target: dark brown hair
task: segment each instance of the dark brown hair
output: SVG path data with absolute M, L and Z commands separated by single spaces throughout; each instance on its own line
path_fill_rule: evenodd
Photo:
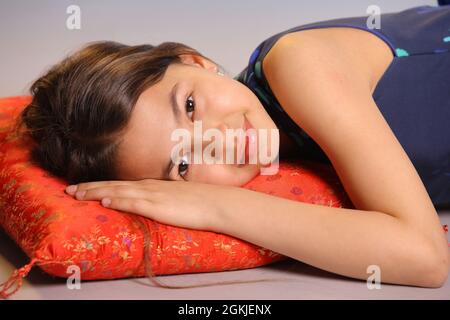
M 211 61 L 196 50 L 184 44 L 173 42 L 164 42 L 157 46 L 148 44 L 132 46 L 112 41 L 101 41 L 90 43 L 52 67 L 32 84 L 30 90 L 33 99 L 20 114 L 16 129 L 20 129 L 25 125 L 25 136 L 31 138 L 31 161 L 45 169 L 53 175 L 65 179 L 70 185 L 90 181 L 118 180 L 116 174 L 116 153 L 136 102 L 142 92 L 162 79 L 169 65 L 182 62 L 180 58 L 181 54 L 192 54 L 200 56 Z M 145 269 L 149 278 L 161 286 L 169 288 L 185 288 L 197 286 L 169 286 L 154 281 L 150 265 L 150 256 L 148 252 L 149 230 L 140 222 L 144 235 L 145 259 Z M 219 282 L 226 285 L 240 282 Z

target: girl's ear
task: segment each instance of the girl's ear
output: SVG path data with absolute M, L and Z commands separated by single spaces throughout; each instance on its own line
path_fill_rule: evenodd
M 198 55 L 190 54 L 183 54 L 179 56 L 182 62 L 185 64 L 191 65 L 209 70 L 215 73 L 217 73 L 219 70 L 218 66 L 214 63 L 209 60 Z

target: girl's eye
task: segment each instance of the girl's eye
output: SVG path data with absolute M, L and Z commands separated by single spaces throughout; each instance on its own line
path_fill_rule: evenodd
M 190 95 L 186 101 L 186 111 L 190 119 L 194 118 L 193 117 L 193 113 L 195 108 L 195 104 L 191 96 Z
M 183 156 L 179 164 L 178 165 L 178 174 L 182 177 L 184 177 L 188 171 L 189 165 L 188 160 L 186 155 L 184 156 Z

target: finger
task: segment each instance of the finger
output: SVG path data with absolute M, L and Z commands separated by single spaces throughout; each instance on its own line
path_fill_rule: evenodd
M 72 195 L 76 192 L 82 190 L 89 190 L 89 189 L 101 187 L 106 186 L 127 185 L 137 184 L 136 183 L 137 181 L 115 180 L 111 180 L 109 181 L 99 181 L 89 182 L 72 185 L 67 186 L 65 190 L 68 193 Z
M 151 216 L 152 208 L 152 203 L 144 199 L 129 198 L 123 197 L 117 197 L 113 198 L 102 198 L 101 204 L 105 207 L 126 212 L 137 214 L 152 219 L 154 218 Z
M 144 189 L 136 186 L 124 185 L 116 185 L 118 186 L 100 187 L 82 190 L 77 191 L 73 196 L 78 200 L 100 200 L 106 197 L 120 197 L 139 198 L 146 199 L 149 195 L 149 191 Z

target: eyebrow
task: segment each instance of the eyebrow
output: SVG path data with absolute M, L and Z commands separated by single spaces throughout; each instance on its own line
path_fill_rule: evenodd
M 176 121 L 177 126 L 179 126 L 181 122 L 181 115 L 180 110 L 179 110 L 177 101 L 176 92 L 178 88 L 178 84 L 180 83 L 176 83 L 172 88 L 170 94 L 170 102 L 173 115 Z
M 179 83 L 176 83 L 172 88 L 170 92 L 169 97 L 172 113 L 174 118 L 176 122 L 176 125 L 179 126 L 181 122 L 181 113 L 178 106 L 176 93 L 178 86 Z M 172 161 L 170 155 L 169 158 L 166 168 L 164 172 L 166 177 L 170 179 L 170 173 L 174 164 Z

